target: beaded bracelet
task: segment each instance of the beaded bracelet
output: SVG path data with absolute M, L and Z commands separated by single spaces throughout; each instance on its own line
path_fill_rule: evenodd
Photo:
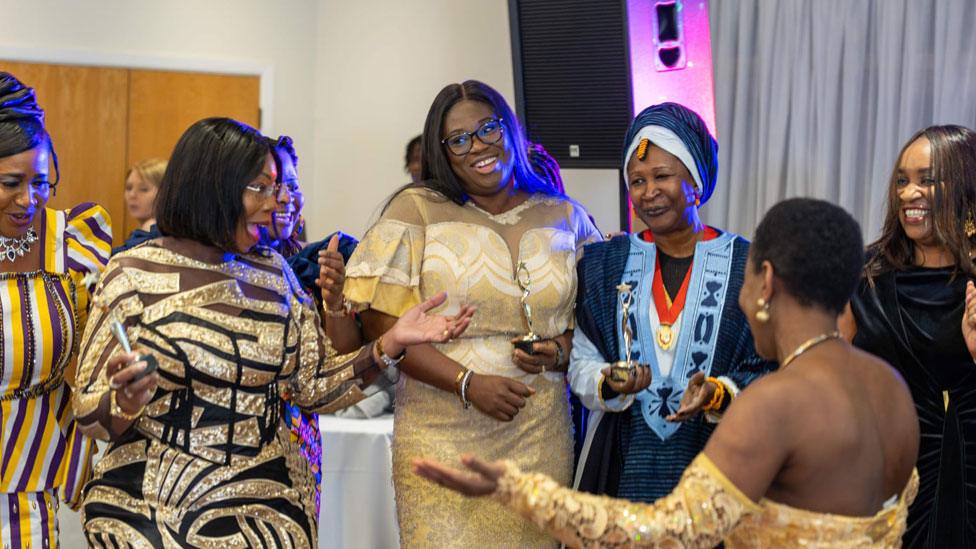
M 343 296 L 341 304 L 340 309 L 336 310 L 330 310 L 323 302 L 323 309 L 326 316 L 333 318 L 342 318 L 346 317 L 350 315 L 352 311 L 352 307 L 350 303 Z
M 725 397 L 725 386 L 721 381 L 713 377 L 706 378 L 706 382 L 712 382 L 717 386 L 710 402 L 703 407 L 704 410 L 711 411 L 719 409 Z

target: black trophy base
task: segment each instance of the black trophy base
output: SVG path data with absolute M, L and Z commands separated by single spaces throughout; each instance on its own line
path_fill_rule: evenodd
M 541 338 L 533 335 L 534 336 L 525 336 L 514 343 L 515 348 L 519 349 L 528 354 L 533 354 L 533 347 L 534 343 L 541 341 Z
M 629 378 L 633 375 L 635 367 L 635 363 L 624 361 L 617 361 L 611 367 L 611 373 L 610 377 L 612 381 L 623 383 L 627 382 Z
M 146 363 L 144 370 L 135 376 L 130 383 L 134 383 L 158 370 L 158 362 L 154 355 L 150 354 L 140 354 L 133 363 L 142 361 Z

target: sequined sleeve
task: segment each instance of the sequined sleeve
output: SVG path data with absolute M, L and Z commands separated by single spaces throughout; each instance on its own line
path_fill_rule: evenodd
M 74 378 L 68 381 L 72 388 L 72 403 L 79 427 L 85 435 L 104 440 L 109 440 L 109 431 L 96 420 L 98 407 L 102 396 L 108 389 L 108 379 L 104 367 L 109 358 L 123 351 L 109 330 L 113 317 L 127 326 L 137 324 L 143 308 L 136 285 L 125 271 L 120 260 L 114 259 L 109 262 L 93 294 L 91 311 L 81 343 L 77 369 Z
M 522 474 L 514 464 L 509 462 L 494 497 L 570 547 L 714 547 L 746 516 L 761 512 L 761 508 L 735 487 L 704 454 L 699 454 L 685 472 L 680 482 L 671 494 L 652 504 L 639 504 L 617 499 L 581 493 L 562 487 L 544 474 Z
M 324 332 L 319 315 L 310 299 L 301 299 L 296 302 L 298 338 L 296 369 L 290 380 L 289 391 L 291 401 L 308 410 L 326 414 L 348 407 L 366 397 L 359 386 L 364 385 L 363 375 L 357 376 L 356 372 L 379 372 L 374 361 L 371 343 L 352 353 L 339 355 Z

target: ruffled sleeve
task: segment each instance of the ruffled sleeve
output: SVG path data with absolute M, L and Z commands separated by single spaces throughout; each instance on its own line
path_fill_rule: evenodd
M 367 233 L 354 252 L 347 267 L 344 292 L 347 299 L 359 309 L 370 308 L 397 317 L 401 316 L 407 309 L 421 302 L 420 275 L 425 243 L 426 203 L 420 191 L 408 190 L 399 194 L 390 204 L 380 219 Z
M 79 331 L 83 331 L 88 317 L 89 299 L 102 272 L 105 268 L 111 253 L 112 237 L 111 219 L 105 209 L 93 203 L 83 203 L 65 213 L 64 237 L 64 272 L 68 273 L 75 283 L 77 294 L 77 323 Z

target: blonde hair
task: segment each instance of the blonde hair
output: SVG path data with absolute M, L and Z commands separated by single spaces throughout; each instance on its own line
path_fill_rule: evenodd
M 138 161 L 130 167 L 126 175 L 126 180 L 135 171 L 142 180 L 158 188 L 161 182 L 167 166 L 167 161 L 156 158 L 152 158 Z

